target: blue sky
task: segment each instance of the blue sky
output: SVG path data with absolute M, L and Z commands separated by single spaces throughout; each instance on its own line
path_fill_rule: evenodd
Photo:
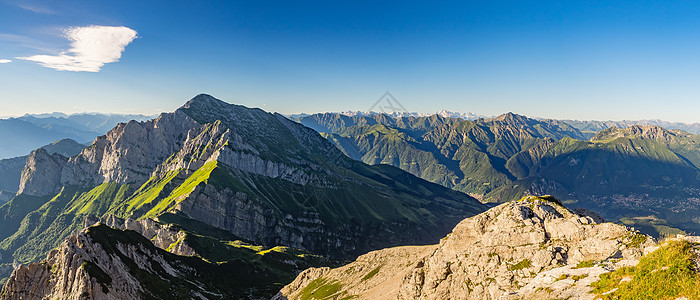
M 409 111 L 432 112 L 443 109 L 492 115 L 510 111 L 530 116 L 606 120 L 658 118 L 673 121 L 700 122 L 700 1 L 461 1 L 449 2 L 307 1 L 301 2 L 277 1 L 44 1 L 0 0 L 0 60 L 12 60 L 0 65 L 0 116 L 56 111 L 75 112 L 154 113 L 173 110 L 198 93 L 207 93 L 228 102 L 285 113 L 331 111 L 366 110 L 386 91 L 390 91 Z M 78 57 L 68 37 L 92 39 L 102 31 L 71 35 L 91 26 L 132 29 L 138 36 L 120 35 L 123 51 L 99 53 L 97 61 L 71 63 L 72 72 L 45 66 L 48 59 Z

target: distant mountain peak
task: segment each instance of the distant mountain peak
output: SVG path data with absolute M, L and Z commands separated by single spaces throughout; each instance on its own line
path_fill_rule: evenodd
M 487 119 L 482 120 L 487 123 L 498 123 L 508 125 L 525 125 L 530 122 L 536 121 L 536 120 L 529 118 L 525 116 L 510 112 L 503 114 L 493 118 Z
M 212 96 L 207 94 L 202 93 L 197 95 L 183 105 L 182 108 L 208 107 L 219 106 L 223 104 L 229 104 Z
M 619 138 L 623 137 L 626 138 L 636 138 L 659 139 L 668 141 L 679 135 L 688 134 L 679 130 L 671 131 L 655 125 L 633 125 L 627 128 L 623 128 L 611 127 L 600 132 L 594 136 L 591 140 L 595 141 Z

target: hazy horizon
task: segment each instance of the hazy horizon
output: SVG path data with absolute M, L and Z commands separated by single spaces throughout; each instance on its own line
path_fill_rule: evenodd
M 630 121 L 654 121 L 658 120 L 673 123 L 684 123 L 689 124 L 700 123 L 700 122 L 688 122 L 663 119 L 609 119 L 605 120 L 601 119 L 576 119 L 553 117 L 546 117 L 534 115 L 528 115 L 511 111 L 507 111 L 496 114 L 488 115 L 472 111 L 454 111 L 443 109 L 439 109 L 432 112 L 407 111 L 410 114 L 433 115 L 445 110 L 450 113 L 467 114 L 473 114 L 487 118 L 493 118 L 508 113 L 512 113 L 525 116 L 529 118 L 538 119 L 572 120 L 575 121 L 594 121 L 605 122 L 609 121 L 613 122 Z M 64 114 L 69 116 L 73 115 L 90 114 L 117 115 L 139 115 L 149 117 L 156 117 L 162 113 L 173 112 L 178 108 L 175 108 L 169 111 L 163 111 L 152 114 L 130 113 L 98 112 L 78 112 L 68 113 L 60 111 L 32 113 L 26 113 L 19 115 L 0 115 L 0 119 L 19 118 L 28 115 L 41 115 Z M 352 110 L 330 111 L 306 112 L 297 112 L 287 113 L 267 110 L 263 107 L 249 107 L 252 108 L 259 108 L 267 111 L 271 113 L 279 113 L 288 116 L 303 114 L 314 115 L 312 114 L 327 113 L 351 114 L 354 113 L 383 113 L 375 110 Z M 242 105 L 243 104 L 231 103 L 224 99 L 219 99 L 232 104 Z M 386 113 L 391 115 L 391 112 L 387 111 Z

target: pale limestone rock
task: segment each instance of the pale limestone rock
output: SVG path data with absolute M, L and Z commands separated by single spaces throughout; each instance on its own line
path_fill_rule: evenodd
M 131 230 L 135 231 L 148 239 L 157 247 L 177 255 L 190 256 L 196 255 L 195 251 L 188 245 L 184 241 L 185 233 L 178 229 L 176 229 L 169 225 L 162 225 L 151 219 L 134 220 L 130 219 L 123 220 L 112 215 L 107 216 L 98 220 L 94 218 L 90 219 L 86 219 L 84 226 L 86 228 L 93 225 L 101 223 L 116 229 L 125 230 Z
M 108 254 L 100 245 L 94 242 L 86 234 L 79 234 L 70 237 L 57 249 L 50 252 L 44 262 L 32 264 L 15 269 L 3 289 L 0 299 L 124 299 L 135 299 L 143 289 L 141 285 L 129 272 L 128 267 L 116 256 Z M 92 263 L 110 276 L 111 280 L 109 284 L 101 283 L 89 274 L 85 267 L 85 263 Z M 145 255 L 134 253 L 133 256 Z
M 356 297 L 360 299 L 518 299 L 555 298 L 590 299 L 590 283 L 596 280 L 600 274 L 638 261 L 644 249 L 655 242 L 649 237 L 639 246 L 629 244 L 633 236 L 639 234 L 623 226 L 610 223 L 597 223 L 595 216 L 579 215 L 567 209 L 552 198 L 531 197 L 501 205 L 479 215 L 466 219 L 457 225 L 451 233 L 435 246 L 389 248 L 361 256 L 358 260 L 343 267 L 335 269 L 310 270 L 301 275 L 277 295 L 277 299 L 297 299 L 312 280 L 321 280 L 342 285 L 337 297 Z M 364 278 L 370 274 L 371 266 L 385 264 L 389 262 L 393 267 L 385 267 L 370 280 Z M 597 266 L 586 268 L 574 268 L 577 264 L 584 261 L 598 261 Z
M 44 196 L 55 195 L 60 189 L 61 171 L 68 161 L 68 159 L 58 153 L 50 154 L 44 149 L 40 148 L 31 153 L 28 158 L 21 175 L 20 184 L 18 194 L 24 194 L 34 196 Z
M 80 155 L 71 158 L 68 163 L 62 171 L 61 185 L 95 186 L 105 182 L 116 182 L 122 184 L 132 184 L 138 186 L 147 180 L 154 169 L 173 153 L 180 149 L 189 130 L 201 126 L 181 111 L 177 111 L 173 113 L 162 113 L 158 118 L 143 122 L 131 121 L 127 123 L 120 123 L 106 135 L 98 137 L 91 146 L 83 150 Z

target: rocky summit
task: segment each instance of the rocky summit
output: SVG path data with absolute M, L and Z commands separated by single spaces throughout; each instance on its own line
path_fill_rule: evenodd
M 659 248 L 654 239 L 623 226 L 604 222 L 597 216 L 569 210 L 552 197 L 529 196 L 520 200 L 503 204 L 461 222 L 438 245 L 398 247 L 371 252 L 340 268 L 313 268 L 305 271 L 279 293 L 274 299 L 516 299 L 593 299 L 597 295 L 590 293 L 602 275 L 618 269 L 637 265 L 644 255 Z

